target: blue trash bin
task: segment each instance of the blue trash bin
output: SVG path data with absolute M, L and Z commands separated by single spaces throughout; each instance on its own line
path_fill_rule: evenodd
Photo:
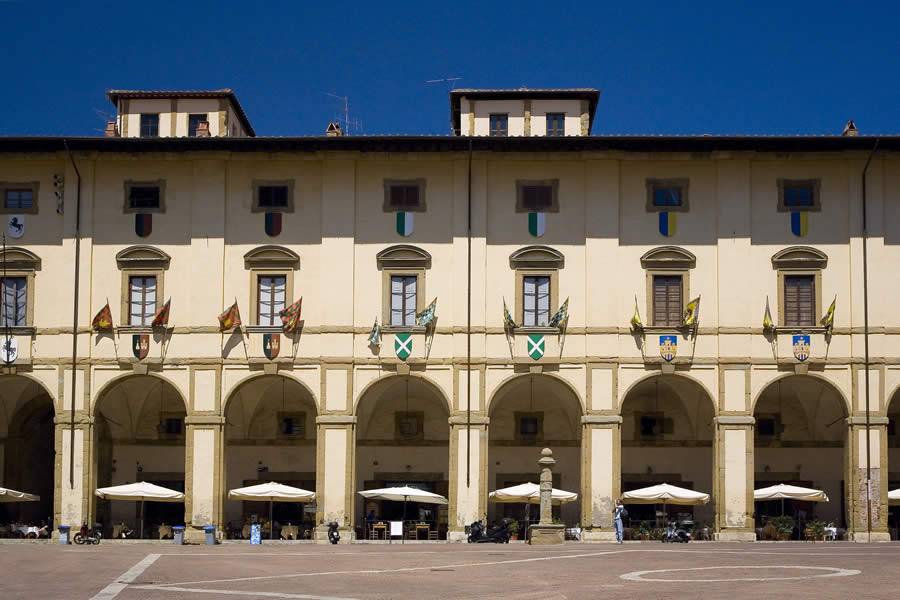
M 206 526 L 203 528 L 205 532 L 206 545 L 216 545 L 216 526 Z
M 68 545 L 71 543 L 70 532 L 70 526 L 58 525 L 59 537 L 59 543 L 62 545 Z
M 173 526 L 173 543 L 176 545 L 183 545 L 184 534 L 185 526 Z
M 251 524 L 251 532 L 250 541 L 251 545 L 261 545 L 261 525 L 257 523 L 255 524 Z

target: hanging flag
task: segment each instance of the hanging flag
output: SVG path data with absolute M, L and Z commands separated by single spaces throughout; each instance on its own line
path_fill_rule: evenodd
M 106 305 L 96 314 L 92 321 L 92 328 L 97 331 L 113 330 L 113 324 L 110 306 L 108 300 Z
M 805 237 L 808 232 L 808 211 L 796 211 L 790 213 L 791 217 L 791 230 L 794 235 L 800 237 Z
M 376 317 L 372 328 L 370 333 L 368 337 L 369 344 L 373 346 L 380 346 L 380 328 Z
M 639 313 L 637 299 L 635 294 L 635 306 L 634 313 L 631 319 L 630 323 L 633 330 L 639 331 L 643 330 L 644 326 Z
M 135 232 L 140 237 L 146 237 L 150 235 L 152 231 L 152 213 L 139 213 L 135 215 Z
M 545 339 L 544 335 L 537 334 L 527 335 L 527 353 L 532 359 L 536 361 L 543 357 L 545 350 Z
M 132 336 L 132 346 L 134 357 L 140 360 L 145 358 L 149 351 L 149 335 L 145 334 L 136 334 Z
M 237 302 L 236 300 L 231 306 L 218 316 L 220 332 L 223 332 L 235 328 L 240 329 L 242 323 Z
M 152 327 L 166 327 L 168 324 L 170 307 L 171 299 L 168 299 L 161 309 L 157 312 L 151 324 Z
M 568 304 L 569 298 L 567 298 L 562 305 L 558 310 L 551 318 L 548 324 L 549 327 L 560 327 L 560 324 L 568 318 Z
M 542 212 L 530 212 L 528 215 L 528 229 L 530 234 L 535 237 L 541 237 L 544 235 L 546 228 L 546 214 Z
M 436 296 L 429 305 L 420 313 L 416 314 L 415 319 L 417 326 L 427 326 L 434 320 L 436 305 Z
M 279 315 L 282 320 L 284 333 L 291 333 L 295 331 L 299 324 L 301 312 L 302 297 L 285 309 L 279 312 Z
M 836 303 L 836 295 L 830 306 L 823 317 L 820 322 L 826 329 L 827 333 L 831 333 L 833 329 L 834 314 Z
M 773 330 L 775 327 L 771 314 L 770 309 L 768 296 L 767 295 L 766 305 L 763 323 L 763 330 L 767 332 Z
M 276 213 L 266 212 L 264 218 L 264 228 L 267 235 L 271 237 L 278 236 L 282 230 L 282 213 Z
M 405 360 L 410 356 L 412 349 L 412 338 L 410 333 L 395 334 L 395 353 L 401 360 Z
M 504 321 L 504 327 L 507 329 L 514 329 L 518 327 L 514 320 L 508 309 L 504 297 L 503 301 Z
M 685 308 L 683 320 L 683 326 L 696 326 L 699 321 L 699 314 L 700 296 L 690 301 Z
M 414 225 L 414 212 L 398 211 L 396 214 L 396 232 L 402 236 L 409 236 L 413 233 Z
M 664 211 L 659 213 L 659 232 L 666 237 L 672 237 L 676 231 L 676 213 L 674 212 Z

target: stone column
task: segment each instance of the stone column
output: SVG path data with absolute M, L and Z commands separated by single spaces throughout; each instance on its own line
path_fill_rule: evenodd
M 327 522 L 336 521 L 340 524 L 341 543 L 349 543 L 355 538 L 355 531 L 353 526 L 354 514 L 355 462 L 355 428 L 357 417 L 349 415 L 321 415 L 316 418 L 317 429 L 316 482 L 316 514 L 317 526 L 315 535 L 318 542 L 327 543 Z
M 53 539 L 58 539 L 58 525 L 67 525 L 71 527 L 73 532 L 78 530 L 82 523 L 94 521 L 94 510 L 93 491 L 96 481 L 96 469 L 92 468 L 93 434 L 93 420 L 86 411 L 75 411 L 74 444 L 71 426 L 71 417 L 69 411 L 59 412 L 55 418 L 54 512 L 54 524 Z M 70 477 L 70 458 L 74 453 L 74 462 Z
M 847 525 L 849 539 L 860 542 L 869 542 L 868 526 L 869 510 L 867 506 L 867 489 L 866 432 L 865 417 L 856 416 L 848 418 L 847 457 L 847 472 L 845 488 L 848 492 L 847 505 Z M 887 526 L 887 474 L 882 471 L 882 465 L 887 465 L 886 428 L 889 418 L 871 416 L 870 421 L 870 486 L 869 493 L 872 523 L 871 532 L 871 541 L 883 542 L 890 541 L 890 536 Z
M 448 542 L 465 542 L 467 538 L 465 527 L 486 515 L 487 480 L 487 451 L 489 418 L 478 415 L 471 415 L 469 430 L 467 429 L 465 416 L 454 416 L 449 418 L 450 432 L 448 531 Z M 469 462 L 467 483 L 467 458 Z
M 616 541 L 613 522 L 613 512 L 615 501 L 621 494 L 620 476 L 621 472 L 621 457 L 620 446 L 622 417 L 618 415 L 587 415 L 582 418 L 582 452 L 581 521 L 584 528 L 582 539 L 586 541 Z
M 716 504 L 715 539 L 721 541 L 755 541 L 753 488 L 754 484 L 754 442 L 753 435 L 755 420 L 753 416 L 720 416 L 715 418 L 716 426 L 714 449 L 713 498 Z
M 556 464 L 556 460 L 552 458 L 552 449 L 544 448 L 541 452 L 542 457 L 538 462 L 541 467 L 540 480 L 540 493 L 541 497 L 540 508 L 540 523 L 529 528 L 529 543 L 533 545 L 552 545 L 564 543 L 565 525 L 561 524 L 557 525 L 552 523 L 552 504 L 551 500 L 552 490 L 552 467 Z
M 221 493 L 223 476 L 222 465 L 224 417 L 216 415 L 192 415 L 185 418 L 186 437 L 185 460 L 185 535 L 184 539 L 186 543 L 204 543 L 205 535 L 203 526 L 217 526 L 216 534 L 218 539 L 224 538 L 223 524 L 218 520 L 222 512 L 223 493 Z

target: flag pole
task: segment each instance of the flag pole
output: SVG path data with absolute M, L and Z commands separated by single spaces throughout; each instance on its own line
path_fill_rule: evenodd
M 249 364 L 249 354 L 247 344 L 244 338 L 243 327 L 242 321 L 238 324 L 236 326 L 240 335 L 243 347 L 245 351 L 245 358 Z M 239 316 L 239 306 L 236 297 L 234 299 L 234 305 L 237 309 L 237 312 Z
M 110 324 L 112 332 L 112 336 L 116 355 L 117 359 L 119 358 L 119 353 L 117 339 L 117 332 L 112 319 L 111 308 L 110 309 L 110 319 L 111 323 Z M 110 306 L 109 305 L 108 295 L 106 298 L 106 306 Z
M 2 237 L 3 245 L 3 279 L 2 281 L 3 285 L 0 291 L 3 295 L 2 300 L 3 319 L 6 327 L 6 334 L 4 342 L 4 348 L 8 344 L 10 344 L 10 321 L 6 304 L 6 297 L 7 295 L 6 288 L 9 284 L 7 277 L 7 260 L 6 237 L 5 232 Z M 6 360 L 3 361 L 9 366 L 12 362 L 9 357 L 10 348 L 7 352 Z

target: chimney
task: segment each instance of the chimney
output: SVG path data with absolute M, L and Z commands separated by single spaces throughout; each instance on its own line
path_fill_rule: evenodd
M 326 137 L 332 137 L 343 136 L 344 132 L 339 124 L 335 122 L 330 122 L 326 130 Z
M 108 121 L 104 133 L 104 137 L 119 137 L 117 130 L 115 121 Z
M 855 125 L 853 120 L 849 120 L 846 125 L 841 135 L 844 136 L 858 136 L 859 132 Z
M 196 133 L 196 137 L 210 137 L 209 125 L 209 121 L 200 121 L 197 126 Z

